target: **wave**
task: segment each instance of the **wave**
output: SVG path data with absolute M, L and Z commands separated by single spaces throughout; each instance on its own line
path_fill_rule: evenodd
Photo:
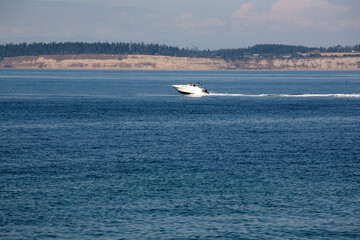
M 360 98 L 360 94 L 359 93 L 345 94 L 237 94 L 219 93 L 211 93 L 207 94 L 204 94 L 204 96 L 230 96 L 249 97 L 305 97 L 303 98 L 310 97 L 330 97 L 349 98 Z

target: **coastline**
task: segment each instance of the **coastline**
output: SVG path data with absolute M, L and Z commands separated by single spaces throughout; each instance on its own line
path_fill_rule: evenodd
M 246 70 L 337 70 L 360 70 L 360 57 L 332 57 L 310 58 L 294 58 L 280 59 L 276 58 L 272 59 L 256 58 L 252 58 L 245 60 L 228 61 L 221 59 L 177 57 L 154 55 L 124 55 L 102 54 L 80 54 L 78 55 L 47 55 L 33 56 L 5 57 L 0 63 L 0 68 L 25 69 L 67 69 L 108 70 L 164 70 L 187 71 L 220 71 L 233 70 L 237 71 Z

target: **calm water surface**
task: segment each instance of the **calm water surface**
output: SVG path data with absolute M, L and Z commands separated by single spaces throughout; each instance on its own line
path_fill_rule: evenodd
M 0 238 L 9 239 L 214 239 L 360 239 L 360 72 L 183 72 L 16 70 L 0 70 Z M 203 97 L 183 97 L 173 89 L 170 85 L 204 81 L 209 91 L 216 94 Z

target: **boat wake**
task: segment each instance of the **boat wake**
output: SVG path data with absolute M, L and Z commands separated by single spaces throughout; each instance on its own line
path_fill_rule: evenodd
M 347 93 L 329 94 L 310 94 L 306 93 L 288 94 L 241 94 L 221 93 L 217 93 L 209 92 L 205 89 L 197 85 L 204 86 L 199 83 L 195 84 L 191 83 L 190 84 L 184 85 L 172 85 L 172 87 L 176 89 L 178 92 L 183 94 L 187 97 L 193 97 L 214 96 L 218 96 L 241 97 L 280 97 L 287 98 L 285 97 L 300 98 L 309 98 L 326 97 L 349 98 L 360 98 L 360 93 L 353 93 L 345 94 Z
M 330 97 L 349 98 L 360 98 L 360 94 L 359 93 L 347 94 L 237 94 L 219 93 L 208 93 L 210 94 L 197 95 L 200 96 L 225 96 L 244 97 L 298 97 L 296 98 L 304 97 L 302 98 L 311 97 Z

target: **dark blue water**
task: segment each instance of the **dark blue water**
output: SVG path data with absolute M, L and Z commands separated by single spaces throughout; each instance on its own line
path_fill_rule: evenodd
M 161 72 L 26 70 L 0 70 L 0 239 L 215 239 L 360 239 L 360 72 Z M 209 91 L 219 94 L 194 98 L 181 96 L 170 85 L 197 81 L 205 82 Z

